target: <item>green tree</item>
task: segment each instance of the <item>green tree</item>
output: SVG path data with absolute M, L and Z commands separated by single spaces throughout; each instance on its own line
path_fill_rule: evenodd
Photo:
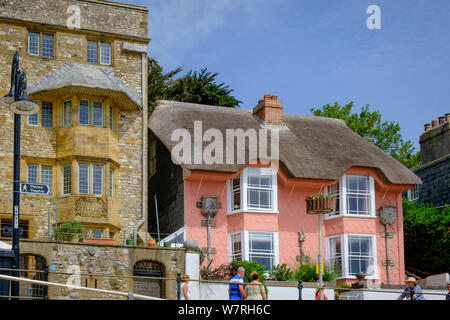
M 223 83 L 217 83 L 216 80 L 218 73 L 214 73 L 208 72 L 206 67 L 199 72 L 190 70 L 184 77 L 181 77 L 174 81 L 172 85 L 169 85 L 166 98 L 178 101 L 202 104 L 230 107 L 237 107 L 241 102 L 230 94 L 234 91 Z
M 450 223 L 450 206 L 439 209 L 432 206 L 417 202 L 411 202 L 403 198 L 403 209 L 405 256 L 405 261 L 406 267 L 410 266 L 425 271 L 433 273 L 441 273 L 448 272 L 450 267 L 450 245 L 449 241 Z
M 61 224 L 55 229 L 55 234 L 54 236 L 56 241 L 70 241 L 75 237 L 81 238 L 85 230 L 85 229 L 82 223 L 78 222 L 79 221 L 71 220 L 73 221 L 68 221 Z
M 360 113 L 351 113 L 353 106 L 353 101 L 341 107 L 336 101 L 334 105 L 327 104 L 318 109 L 312 108 L 309 110 L 316 116 L 335 118 L 341 119 L 345 121 L 348 127 L 365 139 L 378 147 L 409 168 L 411 168 L 420 163 L 420 152 L 416 152 L 411 141 L 403 139 L 400 133 L 400 128 L 399 124 L 392 121 L 382 121 L 382 117 L 378 110 L 371 112 L 368 105 L 361 107 Z
M 149 58 L 148 85 L 148 93 L 149 115 L 153 112 L 157 100 L 170 100 L 228 107 L 238 107 L 241 102 L 232 95 L 233 90 L 223 83 L 217 83 L 217 79 L 218 73 L 214 73 L 208 72 L 206 67 L 199 72 L 190 70 L 185 76 L 174 79 L 175 76 L 182 71 L 182 66 L 176 69 L 166 73 L 163 72 L 163 67 L 153 58 Z
M 156 101 L 160 99 L 165 99 L 167 95 L 167 88 L 174 82 L 173 77 L 177 74 L 182 71 L 182 66 L 176 69 L 166 73 L 163 73 L 163 69 L 154 58 L 148 58 L 148 93 L 149 115 L 150 115 L 156 106 Z

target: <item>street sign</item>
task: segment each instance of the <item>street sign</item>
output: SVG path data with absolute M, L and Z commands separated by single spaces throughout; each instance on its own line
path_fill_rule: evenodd
M 50 188 L 49 185 L 45 184 L 31 183 L 25 182 L 21 182 L 20 185 L 20 193 L 24 194 L 43 195 L 48 196 L 50 192 Z

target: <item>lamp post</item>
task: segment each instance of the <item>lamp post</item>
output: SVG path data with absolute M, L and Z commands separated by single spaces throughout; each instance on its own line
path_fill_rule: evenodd
M 20 207 L 20 147 L 21 115 L 30 115 L 39 112 L 39 106 L 30 100 L 27 95 L 27 84 L 26 73 L 19 69 L 19 54 L 16 50 L 12 63 L 11 74 L 11 87 L 9 93 L 0 100 L 0 105 L 9 108 L 14 114 L 14 154 L 13 158 L 14 162 L 13 169 L 13 224 L 12 247 L 15 257 L 14 269 L 20 269 L 20 262 L 19 257 L 20 253 L 19 244 L 19 229 Z M 19 296 L 19 282 L 12 282 L 11 296 Z M 12 274 L 18 276 L 17 271 Z

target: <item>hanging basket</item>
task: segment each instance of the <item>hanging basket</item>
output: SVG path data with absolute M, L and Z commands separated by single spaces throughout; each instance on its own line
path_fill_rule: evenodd
M 333 211 L 334 211 L 334 199 L 324 198 L 315 198 L 313 199 L 307 199 L 306 202 L 306 210 L 308 214 L 312 214 L 329 213 Z

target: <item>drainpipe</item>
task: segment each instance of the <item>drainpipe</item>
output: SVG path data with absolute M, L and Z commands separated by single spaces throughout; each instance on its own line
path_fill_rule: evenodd
M 387 271 L 387 283 L 390 284 L 391 284 L 391 278 L 390 259 L 390 239 L 388 235 L 389 235 L 389 224 L 387 224 L 385 225 L 386 243 L 386 255 L 387 265 L 386 263 Z
M 137 223 L 134 228 L 134 244 L 138 243 L 137 242 L 137 235 L 138 231 L 142 225 L 146 222 L 147 216 L 147 205 L 146 201 L 147 185 L 147 151 L 148 117 L 147 88 L 148 77 L 147 70 L 147 58 L 146 53 L 142 52 L 141 55 L 141 90 L 142 112 L 142 200 L 142 217 Z M 146 223 L 145 237 L 147 238 L 145 240 L 147 244 L 148 242 L 147 236 L 148 232 L 147 227 L 149 223 Z

